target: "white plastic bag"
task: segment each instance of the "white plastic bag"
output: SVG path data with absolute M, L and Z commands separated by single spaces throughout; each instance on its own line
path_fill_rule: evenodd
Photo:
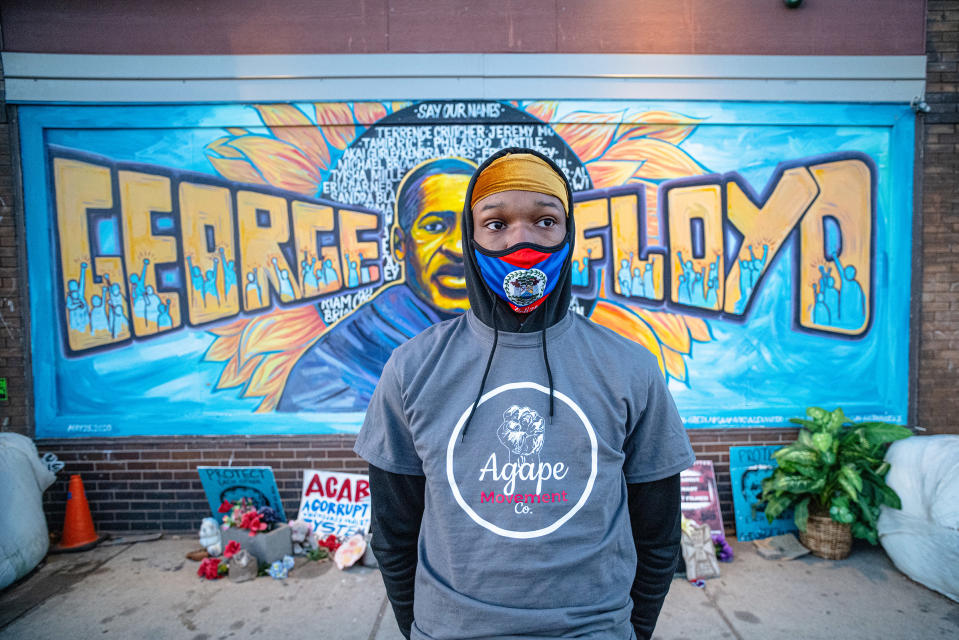
M 40 460 L 34 443 L 27 437 L 13 433 L 0 433 L 0 529 L 3 533 L 0 537 L 0 590 L 31 571 L 46 555 L 49 545 L 48 530 L 42 506 L 42 493 L 55 481 L 55 474 Z
M 880 542 L 897 568 L 912 579 L 959 602 L 959 436 L 951 435 L 915 436 L 893 443 L 884 458 L 892 465 L 885 481 L 896 491 L 902 501 L 902 509 L 898 510 L 883 506 L 877 526 Z

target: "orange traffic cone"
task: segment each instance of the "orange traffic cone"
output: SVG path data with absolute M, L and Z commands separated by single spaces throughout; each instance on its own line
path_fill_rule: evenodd
M 56 551 L 79 551 L 91 548 L 97 544 L 100 540 L 95 531 L 91 515 L 80 475 L 75 474 L 70 477 L 63 532 L 60 543 L 56 548 Z

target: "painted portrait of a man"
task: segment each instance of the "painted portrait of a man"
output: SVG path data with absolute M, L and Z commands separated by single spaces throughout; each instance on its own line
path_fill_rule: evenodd
M 304 354 L 292 369 L 277 407 L 279 411 L 364 411 L 385 363 L 393 349 L 431 325 L 465 311 L 468 305 L 464 276 L 463 253 L 459 220 L 469 179 L 475 168 L 475 164 L 460 158 L 440 158 L 421 163 L 407 173 L 398 187 L 393 227 L 390 234 L 393 256 L 404 265 L 404 277 L 379 293 L 376 297 L 339 323 L 336 329 L 325 334 Z

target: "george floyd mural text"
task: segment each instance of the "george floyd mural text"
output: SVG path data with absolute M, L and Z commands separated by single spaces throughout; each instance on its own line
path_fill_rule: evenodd
M 137 120 L 137 107 L 84 107 L 83 127 L 37 106 L 23 127 L 40 129 L 34 163 L 25 162 L 25 180 L 43 184 L 28 218 L 28 236 L 45 254 L 30 260 L 34 310 L 40 319 L 39 341 L 52 353 L 50 375 L 35 378 L 50 400 L 37 410 L 50 435 L 176 434 L 194 432 L 177 416 L 217 413 L 224 433 L 355 431 L 391 350 L 430 325 L 467 309 L 459 218 L 469 177 L 484 157 L 504 146 L 528 146 L 550 155 L 567 175 L 574 190 L 573 310 L 647 347 L 656 356 L 689 426 L 777 425 L 809 404 L 843 404 L 851 415 L 903 419 L 906 373 L 888 366 L 907 359 L 910 216 L 896 207 L 911 201 L 910 167 L 892 162 L 894 109 L 854 109 L 781 104 L 774 118 L 746 105 L 475 101 L 429 101 L 203 106 L 158 111 L 167 118 L 147 130 L 114 127 L 111 119 Z M 112 409 L 108 389 L 120 390 L 129 419 Z M 826 123 L 803 124 L 816 109 Z

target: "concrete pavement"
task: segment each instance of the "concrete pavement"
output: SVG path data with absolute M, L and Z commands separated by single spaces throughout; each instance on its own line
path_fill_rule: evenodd
M 359 567 L 340 572 L 330 563 L 312 563 L 291 573 L 289 578 L 279 582 L 266 577 L 237 585 L 226 579 L 208 582 L 195 576 L 198 564 L 183 557 L 198 546 L 193 537 L 168 536 L 156 541 L 96 548 L 83 553 L 50 555 L 43 566 L 29 577 L 0 594 L 0 640 L 46 640 L 109 638 L 216 640 L 259 637 L 287 638 L 310 637 L 326 640 L 401 640 L 377 570 Z M 915 639 L 959 637 L 959 605 L 903 576 L 880 549 L 858 544 L 848 560 L 828 561 L 808 556 L 791 561 L 765 560 L 757 554 L 751 543 L 732 541 L 737 556 L 733 563 L 721 565 L 722 577 L 709 580 L 700 589 L 679 578 L 674 580 L 654 637 L 664 640 L 688 638 L 780 639 L 875 638 Z

